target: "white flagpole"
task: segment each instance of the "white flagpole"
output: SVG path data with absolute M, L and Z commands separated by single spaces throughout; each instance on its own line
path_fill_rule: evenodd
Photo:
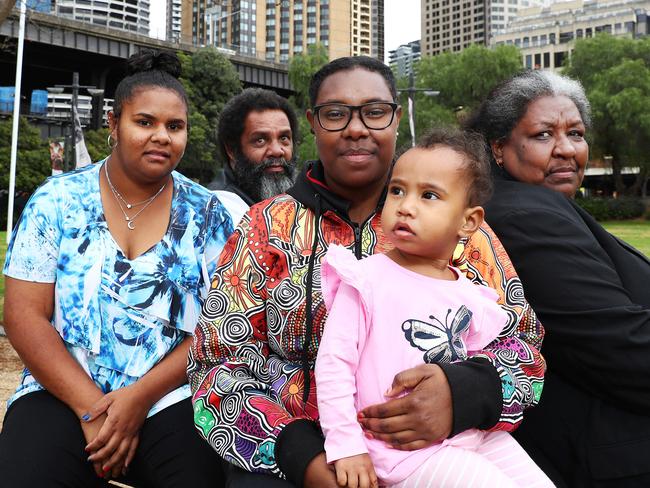
M 411 92 L 409 92 L 408 99 L 409 126 L 411 134 L 412 140 L 412 147 L 415 147 L 416 143 L 415 129 L 414 110 L 414 98 L 413 100 L 414 94 Z
M 20 111 L 22 72 L 25 27 L 26 5 L 26 0 L 20 0 L 20 12 L 19 29 L 18 46 L 16 66 L 16 73 L 12 134 L 12 138 L 9 185 L 7 219 L 7 242 L 9 242 L 13 226 L 13 217 L 17 155 L 18 143 L 18 134 Z

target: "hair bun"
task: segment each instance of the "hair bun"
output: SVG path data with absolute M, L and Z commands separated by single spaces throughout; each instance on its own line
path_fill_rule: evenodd
M 167 52 L 157 52 L 149 50 L 145 50 L 133 55 L 127 61 L 127 77 L 138 73 L 156 70 L 166 72 L 175 78 L 179 78 L 181 73 L 181 62 L 175 54 Z

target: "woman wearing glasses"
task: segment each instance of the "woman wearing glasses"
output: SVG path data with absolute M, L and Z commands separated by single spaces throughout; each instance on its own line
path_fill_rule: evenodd
M 319 160 L 308 164 L 294 186 L 286 193 L 252 207 L 224 248 L 190 353 L 189 370 L 197 428 L 225 460 L 232 464 L 230 487 L 280 486 L 337 487 L 336 477 L 326 461 L 322 434 L 319 425 L 313 369 L 326 316 L 320 281 L 320 264 L 330 244 L 344 245 L 359 258 L 390 249 L 380 227 L 380 210 L 395 150 L 396 132 L 401 114 L 392 71 L 374 58 L 352 57 L 335 60 L 321 69 L 311 80 L 309 120 L 316 137 Z M 520 284 L 498 241 L 488 228 L 482 228 L 459 251 L 455 265 L 464 270 L 470 279 L 496 288 L 510 323 L 489 347 L 467 360 L 449 365 L 426 364 L 398 375 L 395 383 L 413 391 L 407 395 L 361 411 L 359 418 L 368 435 L 404 450 L 418 449 L 470 428 L 513 430 L 521 420 L 523 410 L 539 400 L 545 363 L 537 351 L 542 334 L 541 326 L 523 297 Z

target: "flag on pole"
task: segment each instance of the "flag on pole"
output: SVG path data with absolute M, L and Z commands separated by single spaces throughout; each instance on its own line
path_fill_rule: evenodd
M 414 106 L 412 96 L 410 93 L 408 99 L 408 104 L 409 126 L 412 138 L 412 145 L 414 148 L 416 144 L 415 133 L 415 129 L 414 112 L 413 108 Z
M 78 169 L 86 166 L 92 163 L 91 159 L 85 144 L 84 138 L 79 116 L 75 106 L 73 107 L 74 113 L 74 128 L 75 160 L 75 168 Z

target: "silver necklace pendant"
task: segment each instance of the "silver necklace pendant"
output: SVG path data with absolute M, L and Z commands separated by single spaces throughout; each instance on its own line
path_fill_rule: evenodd
M 133 204 L 128 203 L 112 184 L 108 172 L 108 159 L 104 164 L 104 169 L 107 182 L 112 193 L 127 223 L 128 230 L 135 230 L 134 222 L 137 217 L 152 204 L 155 199 L 161 194 L 166 187 L 169 180 L 166 181 L 154 195 L 141 202 Z M 136 212 L 132 217 L 128 216 L 122 204 L 128 209 L 133 209 L 131 207 L 143 205 L 141 209 Z

